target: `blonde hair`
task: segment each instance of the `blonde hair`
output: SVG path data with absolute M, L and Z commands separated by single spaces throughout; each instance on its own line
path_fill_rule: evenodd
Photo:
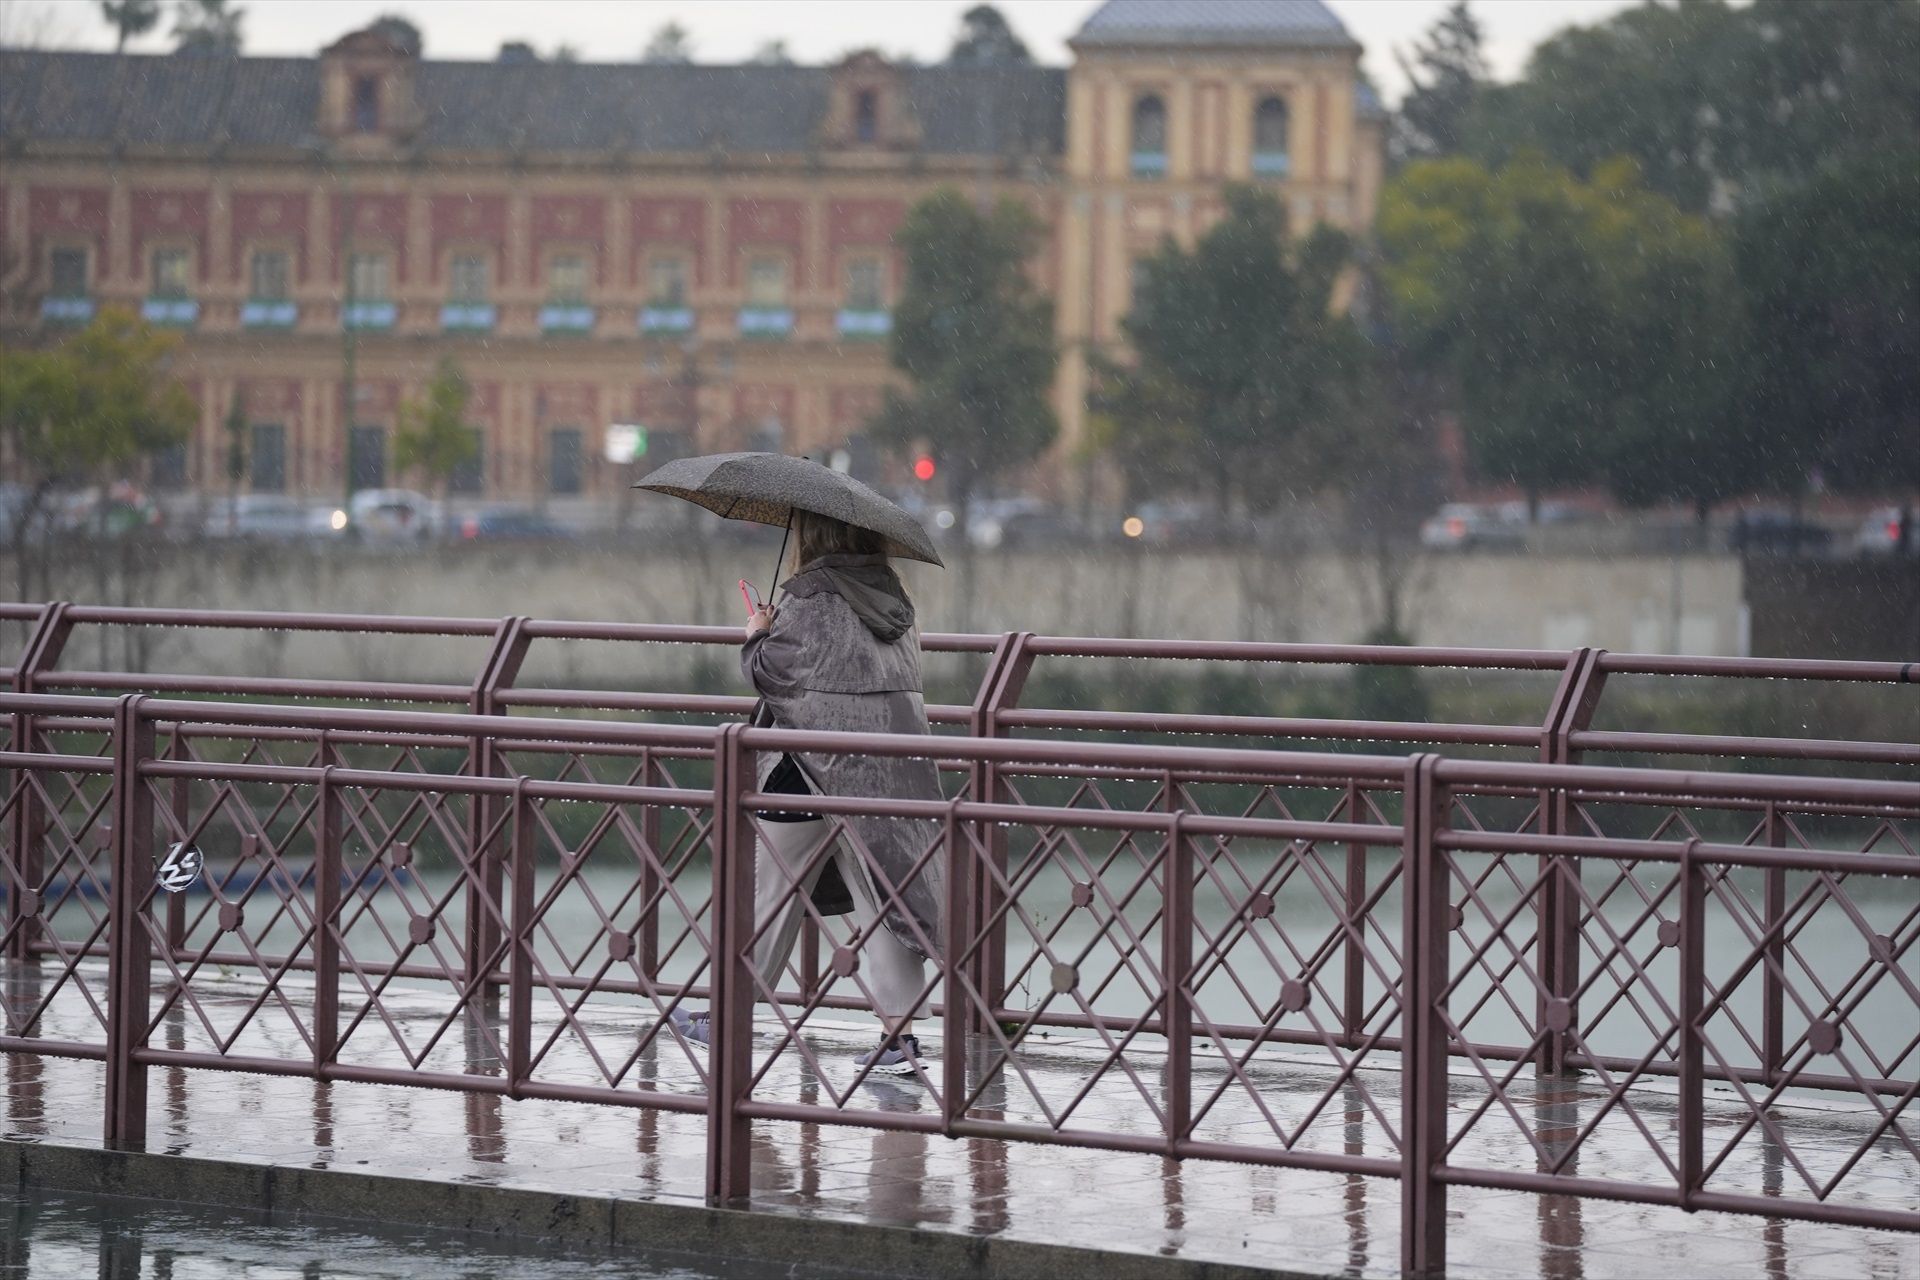
M 831 554 L 886 555 L 886 542 L 882 535 L 821 514 L 795 509 L 793 517 L 793 548 L 788 572 L 793 572 L 820 556 Z

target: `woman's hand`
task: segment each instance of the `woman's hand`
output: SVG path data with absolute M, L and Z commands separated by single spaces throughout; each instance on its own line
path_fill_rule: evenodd
M 771 628 L 774 617 L 773 607 L 764 605 L 750 614 L 746 627 L 746 634 L 749 639 Z

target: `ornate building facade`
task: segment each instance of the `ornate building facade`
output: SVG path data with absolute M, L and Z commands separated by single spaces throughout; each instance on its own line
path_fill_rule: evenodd
M 195 439 L 157 467 L 156 483 L 225 487 L 226 421 L 236 402 L 247 429 L 249 488 L 321 496 L 391 483 L 395 414 L 451 355 L 470 377 L 481 458 L 452 488 L 487 498 L 611 494 L 627 476 L 603 454 L 609 424 L 645 424 L 650 455 L 735 448 L 861 451 L 861 431 L 891 380 L 885 345 L 903 266 L 891 238 L 913 202 L 940 187 L 1031 204 L 1048 231 L 1032 270 L 1054 299 L 1063 360 L 1055 394 L 1068 459 L 1081 432 L 1088 347 L 1117 342 L 1135 263 L 1168 236 L 1190 239 L 1218 215 L 1225 182 L 1270 183 L 1302 230 L 1319 220 L 1354 228 L 1370 223 L 1382 172 L 1382 113 L 1357 76 L 1360 48 L 1319 0 L 1109 0 L 1080 29 L 1070 68 L 901 66 L 864 52 L 831 67 L 489 63 L 418 60 L 373 32 L 351 33 L 313 59 L 0 52 L 0 327 L 11 341 L 42 341 L 116 304 L 185 334 L 180 373 L 202 408 Z

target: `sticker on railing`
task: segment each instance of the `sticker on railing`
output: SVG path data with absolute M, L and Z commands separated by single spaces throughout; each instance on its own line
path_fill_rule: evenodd
M 160 887 L 170 893 L 180 893 L 190 888 L 200 879 L 204 866 L 204 858 L 200 850 L 176 843 L 169 847 L 165 857 L 158 865 L 156 878 Z

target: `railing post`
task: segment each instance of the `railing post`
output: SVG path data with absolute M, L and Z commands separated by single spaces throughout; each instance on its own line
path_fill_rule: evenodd
M 979 823 L 981 855 L 988 861 L 978 877 L 979 892 L 975 896 L 976 927 L 973 935 L 980 945 L 975 958 L 977 985 L 985 1007 L 977 1011 L 976 1028 L 984 1030 L 985 1024 L 1006 1002 L 1006 924 L 1004 914 L 998 914 L 1001 896 L 997 879 L 988 870 L 1006 872 L 1006 833 L 997 823 Z M 972 731 L 975 737 L 1001 738 L 999 713 L 1016 705 L 1034 660 L 1028 649 L 1034 634 L 1024 632 L 1004 634 L 995 650 L 994 661 L 973 710 Z M 973 795 L 982 802 L 993 803 L 1003 799 L 999 765 L 990 760 L 975 764 Z
M 1700 1188 L 1704 1163 L 1704 1058 L 1701 1022 L 1705 993 L 1705 902 L 1709 886 L 1697 856 L 1698 838 L 1689 839 L 1682 850 L 1680 872 L 1679 968 L 1678 1019 L 1680 1039 L 1678 1063 L 1678 1185 L 1681 1208 L 1693 1212 L 1693 1198 Z
M 751 1075 L 751 1040 L 754 994 L 748 943 L 753 931 L 754 867 L 753 835 L 739 802 L 751 773 L 740 737 L 746 726 L 737 722 L 722 728 L 716 741 L 714 779 L 713 860 L 714 864 L 712 1041 L 709 1053 L 708 1135 L 706 1189 L 708 1204 L 718 1206 L 745 1201 L 750 1191 L 750 1121 L 739 1114 L 738 1105 L 747 1096 Z
M 169 956 L 178 956 L 184 947 L 186 930 L 186 902 L 183 894 L 166 894 L 165 938 Z M 177 776 L 170 784 L 169 804 L 175 830 L 186 831 L 189 808 L 189 779 Z M 185 760 L 187 756 L 182 726 L 176 722 L 170 735 L 168 755 L 173 760 Z
M 1763 874 L 1764 958 L 1761 968 L 1762 992 L 1762 1066 L 1768 1086 L 1779 1084 L 1785 1069 L 1785 991 L 1781 972 L 1785 951 L 1781 928 L 1787 907 L 1787 878 L 1785 869 L 1770 866 Z M 1779 848 L 1785 845 L 1785 823 L 1775 801 L 1767 801 L 1764 811 L 1764 836 L 1768 847 Z
M 144 695 L 128 694 L 119 699 L 114 712 L 112 873 L 109 888 L 108 998 L 109 1002 L 104 1141 L 111 1148 L 137 1150 L 144 1147 L 146 1132 L 146 1068 L 134 1059 L 135 1050 L 143 1045 L 150 1011 L 151 941 L 145 916 L 153 882 L 154 807 L 140 766 L 155 755 L 154 731 L 140 713 Z
M 1438 756 L 1417 755 L 1408 759 L 1405 778 L 1403 849 L 1405 972 L 1403 976 L 1402 1272 L 1411 1277 L 1439 1277 L 1446 1267 L 1446 1187 L 1434 1176 L 1446 1147 L 1448 1044 L 1437 1001 L 1449 977 L 1448 880 L 1435 836 L 1449 824 L 1448 797 L 1435 778 Z
M 499 944 L 505 880 L 497 844 L 486 837 L 496 823 L 498 800 L 477 795 L 470 804 L 468 845 L 471 871 L 465 896 L 464 968 L 470 989 L 479 995 L 483 1016 L 498 1012 L 499 985 L 491 973 Z M 513 685 L 532 639 L 525 632 L 527 617 L 511 616 L 500 620 L 486 659 L 470 691 L 470 711 L 476 715 L 503 715 L 497 694 Z M 494 734 L 476 734 L 470 746 L 470 770 L 475 777 L 493 777 L 500 771 Z
M 1190 989 L 1193 968 L 1192 951 L 1195 874 L 1191 847 L 1183 832 L 1186 810 L 1177 808 L 1169 817 L 1165 864 L 1165 899 L 1162 926 L 1163 1015 L 1167 1045 L 1166 1091 L 1167 1157 L 1176 1159 L 1191 1126 L 1192 1004 Z
M 4 952 L 4 959 L 20 961 L 32 959 L 44 925 L 37 914 L 28 915 L 23 890 L 39 895 L 43 887 L 45 818 L 28 770 L 14 771 L 14 784 L 21 792 L 13 817 L 13 883 L 8 886 Z M 35 693 L 38 673 L 56 664 L 73 628 L 66 617 L 68 602 L 53 602 L 44 606 L 29 635 L 14 671 L 12 686 L 15 693 Z M 33 752 L 36 732 L 33 715 L 23 712 L 14 717 L 12 740 L 16 751 Z
M 1577 993 L 1580 985 L 1580 860 L 1563 855 L 1539 855 L 1536 872 L 1541 881 L 1537 968 L 1541 977 L 1536 1002 L 1536 1025 L 1539 1043 L 1534 1062 L 1536 1074 L 1566 1074 L 1568 1050 L 1578 1033 Z M 1604 651 L 1584 648 L 1573 650 L 1549 708 L 1542 735 L 1542 764 L 1575 764 L 1578 754 L 1571 745 L 1571 734 L 1589 727 L 1604 687 L 1605 675 L 1598 663 Z M 1547 836 L 1566 834 L 1571 826 L 1571 807 L 1563 788 L 1547 788 L 1538 793 L 1538 831 Z M 1554 1029 L 1549 1007 L 1563 1004 L 1569 1013 L 1563 1029 Z
M 1341 1028 L 1345 1042 L 1351 1044 L 1358 1040 L 1365 1018 L 1365 945 L 1366 917 L 1364 907 L 1368 887 L 1367 846 L 1350 842 L 1345 850 L 1345 909 L 1347 933 L 1343 949 L 1343 970 Z M 1347 783 L 1344 809 L 1346 821 L 1357 825 L 1364 822 L 1365 793 L 1356 781 Z
M 643 807 L 641 815 L 641 833 L 645 848 L 639 874 L 639 894 L 642 910 L 635 941 L 636 963 L 645 980 L 650 984 L 658 981 L 659 939 L 659 911 L 655 899 L 661 888 L 661 873 L 654 864 L 661 858 L 662 812 L 658 804 L 648 804 Z M 665 775 L 658 763 L 653 748 L 647 747 L 642 750 L 641 785 L 645 787 L 666 786 Z
M 320 732 L 317 760 L 321 770 L 316 807 L 315 855 L 313 885 L 315 919 L 314 1056 L 316 1077 L 322 1078 L 338 1052 L 339 1020 L 340 938 L 343 825 L 338 785 L 334 781 L 335 751 L 325 731 Z
M 943 822 L 943 833 L 947 892 L 942 922 L 942 1100 L 944 1130 L 951 1137 L 955 1123 L 964 1116 L 971 1000 L 965 995 L 961 957 L 975 941 L 970 933 L 971 907 L 975 880 L 973 862 L 957 815 L 959 800 L 949 800 Z
M 531 1070 L 531 1029 L 535 898 L 536 834 L 533 806 L 525 800 L 525 776 L 516 779 L 511 802 L 511 915 L 512 935 L 509 967 L 506 1076 L 509 1096 L 517 1098 Z

